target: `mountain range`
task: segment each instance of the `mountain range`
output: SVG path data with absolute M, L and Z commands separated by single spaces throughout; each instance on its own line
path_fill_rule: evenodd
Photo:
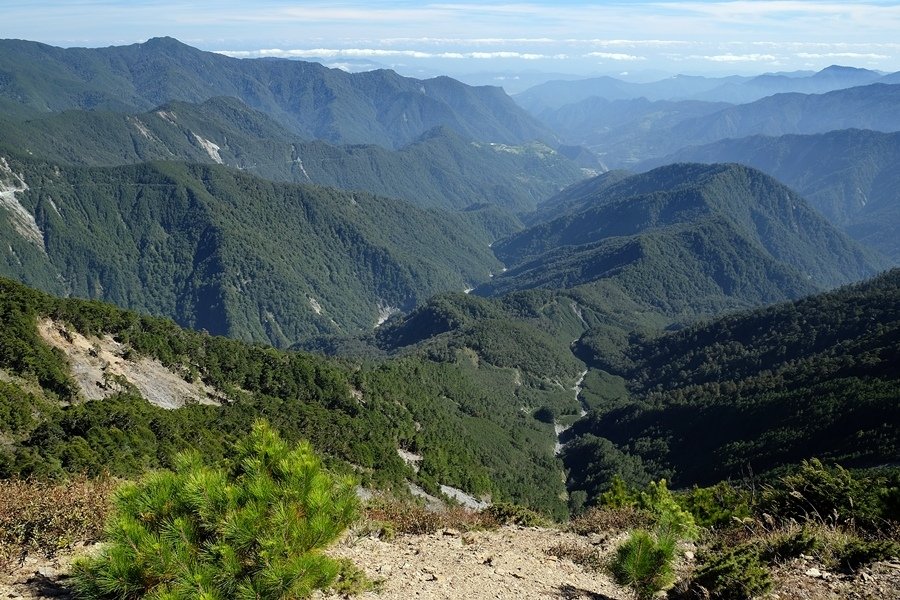
M 900 85 L 875 83 L 818 94 L 809 94 L 796 92 L 775 94 L 748 103 L 728 106 L 715 103 L 695 101 L 649 101 L 643 98 L 613 101 L 592 98 L 554 110 L 540 113 L 542 119 L 558 128 L 564 143 L 587 145 L 608 168 L 630 168 L 641 162 L 666 156 L 686 147 L 711 143 L 718 140 L 758 135 L 812 134 L 851 128 L 890 132 L 900 130 L 897 107 L 900 103 Z
M 562 215 L 541 222 L 496 243 L 492 249 L 509 269 L 475 289 L 478 294 L 496 294 L 535 287 L 570 288 L 598 281 L 613 282 L 627 294 L 673 316 L 757 305 L 795 297 L 874 274 L 886 263 L 860 247 L 821 217 L 798 195 L 762 172 L 736 165 L 673 164 L 630 177 L 605 174 L 548 200 L 541 213 Z
M 215 459 L 261 415 L 292 440 L 308 437 L 336 469 L 358 476 L 364 485 L 402 495 L 452 486 L 479 497 L 525 504 L 559 518 L 598 497 L 616 472 L 634 484 L 665 476 L 683 488 L 739 475 L 748 467 L 767 472 L 815 455 L 868 467 L 893 460 L 897 451 L 896 321 L 897 271 L 877 275 L 896 261 L 898 100 L 897 76 L 847 68 L 719 79 L 682 77 L 645 85 L 603 80 L 541 86 L 518 97 L 531 115 L 497 87 L 471 87 L 446 77 L 413 80 L 384 69 L 353 74 L 305 61 L 233 58 L 201 51 L 167 37 L 129 46 L 63 49 L 21 40 L 0 41 L 0 276 L 0 394 L 0 475 L 47 477 L 79 472 L 131 475 L 171 464 L 174 451 L 194 447 Z M 160 405 L 147 378 L 196 392 Z M 644 172 L 604 169 L 638 165 Z
M 108 110 L 123 112 L 147 111 L 171 101 L 200 102 L 219 96 L 236 97 L 253 109 L 266 113 L 297 136 L 337 143 L 375 143 L 389 148 L 404 146 L 436 126 L 445 125 L 475 140 L 512 144 L 553 138 L 551 132 L 522 110 L 498 87 L 470 87 L 448 77 L 420 80 L 402 77 L 392 71 L 380 70 L 352 74 L 310 62 L 279 59 L 237 59 L 195 49 L 172 38 L 154 38 L 140 44 L 102 48 L 61 48 L 19 40 L 0 40 L 0 109 L 19 118 L 73 109 Z
M 900 133 L 885 133 L 868 130 L 849 129 L 811 135 L 757 136 L 723 140 L 706 145 L 686 148 L 666 157 L 641 164 L 643 168 L 680 161 L 715 162 L 724 161 L 738 162 L 761 170 L 790 186 L 828 219 L 858 241 L 880 252 L 895 264 L 900 262 L 900 242 L 895 232 L 900 219 L 900 181 L 896 166 L 900 160 Z
M 409 308 L 436 292 L 468 288 L 501 267 L 488 249 L 489 236 L 469 221 L 469 213 L 434 213 L 401 201 L 372 195 L 297 184 L 275 183 L 220 166 L 161 162 L 119 167 L 68 167 L 26 159 L 4 159 L 2 163 L 3 206 L 11 218 L 0 220 L 5 249 L 1 272 L 52 292 L 113 301 L 119 305 L 171 317 L 183 325 L 244 339 L 286 346 L 309 334 L 370 329 L 388 312 Z
M 435 127 L 397 151 L 372 144 L 336 145 L 320 140 L 304 141 L 269 116 L 248 107 L 237 98 L 215 97 L 198 104 L 171 101 L 148 112 L 125 113 L 96 110 L 71 110 L 21 121 L 0 118 L 0 147 L 63 164 L 101 166 L 132 164 L 154 160 L 174 160 L 227 165 L 270 180 L 311 183 L 401 198 L 421 206 L 459 209 L 486 202 L 515 211 L 529 211 L 542 199 L 583 176 L 579 167 L 541 142 L 513 145 L 474 141 L 445 126 Z
M 618 100 L 644 98 L 651 101 L 664 100 L 697 100 L 711 102 L 747 103 L 775 94 L 794 92 L 809 94 L 820 94 L 836 90 L 876 83 L 896 83 L 898 74 L 887 74 L 867 69 L 833 65 L 816 72 L 769 73 L 751 77 L 741 76 L 710 77 L 679 75 L 646 83 L 629 82 L 609 76 L 594 78 L 549 81 L 532 87 L 514 96 L 517 102 L 533 114 L 556 109 L 594 97 L 610 100 Z

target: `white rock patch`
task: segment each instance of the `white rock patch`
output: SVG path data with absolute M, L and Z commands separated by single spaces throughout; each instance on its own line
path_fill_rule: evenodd
M 16 194 L 26 192 L 29 188 L 24 180 L 24 176 L 13 172 L 5 157 L 0 157 L 0 205 L 9 212 L 10 221 L 14 229 L 27 240 L 33 243 L 45 252 L 44 237 L 33 216 L 16 198 Z
M 45 342 L 61 350 L 66 356 L 70 365 L 72 375 L 87 399 L 98 400 L 108 397 L 120 390 L 123 384 L 133 385 L 149 403 L 171 410 L 192 403 L 218 405 L 224 398 L 221 393 L 201 382 L 189 382 L 167 368 L 158 360 L 146 357 L 124 359 L 125 347 L 108 336 L 90 339 L 50 319 L 44 319 L 38 323 L 38 331 Z
M 191 132 L 194 138 L 207 153 L 213 161 L 219 164 L 225 164 L 219 153 L 221 148 L 215 143 L 200 136 L 195 133 Z

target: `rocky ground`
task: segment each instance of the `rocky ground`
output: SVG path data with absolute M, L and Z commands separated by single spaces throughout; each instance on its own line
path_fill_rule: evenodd
M 600 535 L 580 536 L 554 529 L 509 526 L 491 531 L 460 532 L 448 529 L 425 535 L 401 535 L 390 541 L 353 532 L 328 552 L 333 555 L 350 559 L 377 583 L 375 590 L 361 593 L 357 598 L 386 600 L 429 599 L 559 599 L 624 600 L 633 597 L 603 574 L 566 558 L 586 550 L 601 562 L 613 549 L 620 538 Z M 830 573 L 808 558 L 801 558 L 777 567 L 774 574 L 779 584 L 766 600 L 894 600 L 900 598 L 900 564 L 891 561 L 878 563 L 852 574 Z M 23 556 L 0 576 L 0 599 L 64 599 L 72 597 L 67 587 L 67 576 L 73 557 L 96 550 L 96 546 L 80 546 L 52 558 Z M 341 595 L 319 593 L 318 600 L 337 600 Z
M 554 554 L 564 554 L 567 548 L 594 551 L 601 559 L 612 551 L 617 541 L 603 536 L 583 537 L 553 529 L 507 526 L 494 531 L 478 531 L 463 533 L 447 529 L 432 534 L 401 536 L 391 541 L 367 537 L 349 536 L 329 553 L 350 559 L 372 579 L 379 582 L 377 591 L 365 592 L 360 598 L 379 598 L 383 600 L 472 598 L 495 599 L 515 598 L 618 599 L 630 598 L 629 594 L 611 581 L 609 577 Z M 339 596 L 323 596 L 333 600 Z

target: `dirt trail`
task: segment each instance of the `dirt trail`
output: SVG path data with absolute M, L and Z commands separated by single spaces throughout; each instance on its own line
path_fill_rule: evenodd
M 564 544 L 593 548 L 602 555 L 608 555 L 613 549 L 616 541 L 599 535 L 591 539 L 553 529 L 507 526 L 495 531 L 458 532 L 454 530 L 445 530 L 433 534 L 401 536 L 390 542 L 368 537 L 356 538 L 352 535 L 330 550 L 329 554 L 350 559 L 372 579 L 382 581 L 380 590 L 359 595 L 360 600 L 455 599 L 505 599 L 509 598 L 530 599 L 620 599 L 631 598 L 626 591 L 612 582 L 605 574 L 589 570 L 566 559 L 561 559 L 548 553 L 551 548 Z M 318 598 L 337 600 L 341 596 L 320 594 Z

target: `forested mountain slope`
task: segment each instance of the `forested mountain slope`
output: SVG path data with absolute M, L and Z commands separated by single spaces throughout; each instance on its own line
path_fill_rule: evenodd
M 686 148 L 664 158 L 648 162 L 641 166 L 648 168 L 671 162 L 691 161 L 712 163 L 725 161 L 741 163 L 761 170 L 790 186 L 834 224 L 862 243 L 876 249 L 896 262 L 900 262 L 900 238 L 896 233 L 900 220 L 900 171 L 895 167 L 900 161 L 900 133 L 884 133 L 870 130 L 848 129 L 812 135 L 756 136 L 725 140 L 702 146 Z
M 420 206 L 462 209 L 474 204 L 489 203 L 516 211 L 532 210 L 536 203 L 583 176 L 578 166 L 540 142 L 513 146 L 472 141 L 444 125 L 429 130 L 397 151 L 372 144 L 339 146 L 323 141 L 305 141 L 265 114 L 252 109 L 236 98 L 218 97 L 199 103 L 169 102 L 150 111 L 134 114 L 95 110 L 72 110 L 20 121 L 0 119 L 0 144 L 13 152 L 38 157 L 55 163 L 94 166 L 113 166 L 157 160 L 173 160 L 225 164 L 271 180 L 317 184 L 401 198 Z
M 430 212 L 399 201 L 363 193 L 343 192 L 321 187 L 273 183 L 220 166 L 155 163 L 109 168 L 60 166 L 12 157 L 2 163 L 3 204 L 0 210 L 0 232 L 4 248 L 0 272 L 51 292 L 107 300 L 123 306 L 172 317 L 182 325 L 249 340 L 288 345 L 305 336 L 326 332 L 347 332 L 371 329 L 386 311 L 410 308 L 437 292 L 466 289 L 500 268 L 487 246 L 490 239 L 484 228 L 474 227 L 468 215 Z
M 306 439 L 327 456 L 331 467 L 350 473 L 364 484 L 406 494 L 408 480 L 437 495 L 444 484 L 498 501 L 513 501 L 562 517 L 567 513 L 560 463 L 553 456 L 553 426 L 536 420 L 531 414 L 546 393 L 521 394 L 518 370 L 474 363 L 466 355 L 458 362 L 436 362 L 413 356 L 384 362 L 333 360 L 310 354 L 283 351 L 179 328 L 169 320 L 139 315 L 97 302 L 54 298 L 5 279 L 0 281 L 0 434 L 0 476 L 57 476 L 67 473 L 135 475 L 156 467 L 171 467 L 175 452 L 188 448 L 199 450 L 209 460 L 219 459 L 235 441 L 244 437 L 255 419 L 265 418 L 289 440 Z M 147 361 L 161 363 L 169 377 L 211 389 L 220 406 L 190 403 L 170 411 L 147 403 L 130 378 L 132 371 L 142 372 Z M 57 344 L 75 345 L 85 335 L 89 358 L 105 375 L 98 390 L 106 398 L 87 401 L 76 380 L 84 366 L 66 358 Z M 54 346 L 38 329 L 39 322 L 55 332 Z
M 575 437 L 563 455 L 571 474 L 570 489 L 585 489 L 592 497 L 604 486 L 603 474 L 618 470 L 634 480 L 665 476 L 677 485 L 706 484 L 730 477 L 757 474 L 810 457 L 839 461 L 848 466 L 872 466 L 895 462 L 900 452 L 900 375 L 896 368 L 900 355 L 900 270 L 894 270 L 869 281 L 805 299 L 722 318 L 659 337 L 633 340 L 622 357 L 594 349 L 593 365 L 625 378 L 630 394 L 611 398 L 574 427 Z
M 142 112 L 172 101 L 201 102 L 217 96 L 231 96 L 268 115 L 297 135 L 337 143 L 373 143 L 388 147 L 404 146 L 435 126 L 444 125 L 474 140 L 494 142 L 517 143 L 552 139 L 552 134 L 514 103 L 499 87 L 470 87 L 448 77 L 420 80 L 403 77 L 392 71 L 381 70 L 352 74 L 309 62 L 275 59 L 236 59 L 190 47 L 171 38 L 154 38 L 144 43 L 104 48 L 61 48 L 19 40 L 0 40 L 0 105 L 6 114 L 23 117 L 74 109 Z
M 624 179 L 610 174 L 596 178 L 596 192 L 589 183 L 576 184 L 574 192 L 560 195 L 562 216 L 531 227 L 495 244 L 492 249 L 510 269 L 479 287 L 477 293 L 491 295 L 529 288 L 570 288 L 608 279 L 638 302 L 645 302 L 670 315 L 714 314 L 729 308 L 757 306 L 867 277 L 883 266 L 879 259 L 863 250 L 809 207 L 802 198 L 763 173 L 737 165 L 702 165 L 676 164 Z M 546 206 L 541 214 L 552 214 L 553 206 Z

